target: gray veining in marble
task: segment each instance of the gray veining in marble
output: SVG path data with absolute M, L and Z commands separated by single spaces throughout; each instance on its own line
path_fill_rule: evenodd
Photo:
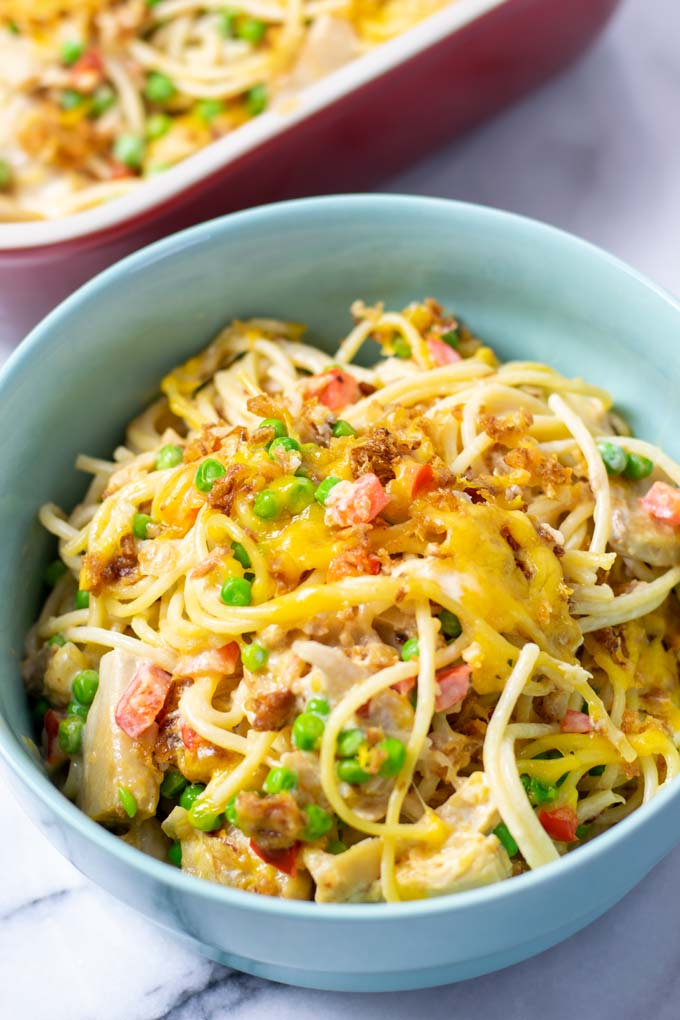
M 256 1020 L 328 1020 L 350 1016 L 355 1020 L 385 1016 L 401 1020 L 424 1014 L 430 1020 L 537 1020 L 546 1016 L 556 1020 L 677 1020 L 680 1016 L 680 950 L 675 890 L 680 884 L 680 850 L 674 852 L 614 910 L 577 936 L 533 960 L 496 974 L 439 990 L 378 996 L 319 993 L 289 988 L 230 972 L 195 955 L 84 879 L 51 848 L 18 807 L 0 777 L 1 820 L 0 863 L 0 1020 Z M 496 205 L 535 216 L 578 233 L 610 249 L 675 292 L 680 292 L 680 147 L 677 142 L 680 89 L 680 7 L 677 0 L 629 0 L 605 36 L 578 66 L 467 138 L 386 183 L 388 190 L 444 195 Z

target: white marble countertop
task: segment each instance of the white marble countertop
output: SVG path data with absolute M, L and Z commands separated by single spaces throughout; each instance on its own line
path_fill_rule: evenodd
M 385 1015 L 397 1020 L 425 1014 L 430 1019 L 534 1020 L 548 1016 L 553 1020 L 677 1020 L 680 1009 L 680 946 L 671 890 L 680 884 L 680 849 L 671 855 L 615 909 L 583 932 L 537 958 L 497 974 L 438 990 L 377 996 L 319 993 L 284 987 L 234 973 L 198 957 L 84 879 L 56 853 L 23 814 L 0 780 L 0 807 L 3 837 L 0 847 L 0 1019 L 5 1020 L 215 1020 L 275 1020 L 347 1017 L 357 1020 Z M 457 197 L 519 211 L 572 230 L 612 250 L 675 292 L 680 292 L 680 147 L 677 143 L 677 114 L 680 91 L 680 7 L 676 0 L 628 0 L 607 33 L 579 65 L 473 135 L 386 183 L 390 190 Z

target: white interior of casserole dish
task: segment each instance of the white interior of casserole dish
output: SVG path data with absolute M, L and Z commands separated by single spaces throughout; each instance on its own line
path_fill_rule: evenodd
M 288 103 L 285 111 L 271 110 L 193 155 L 166 172 L 151 178 L 129 194 L 78 214 L 54 220 L 0 224 L 0 249 L 20 249 L 68 241 L 109 228 L 148 211 L 185 190 L 239 157 L 335 102 L 352 91 L 429 48 L 439 41 L 509 0 L 457 0 L 408 31 L 367 53 L 300 92 L 296 104 Z

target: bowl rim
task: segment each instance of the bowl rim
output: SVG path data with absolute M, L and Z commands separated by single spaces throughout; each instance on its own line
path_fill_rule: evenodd
M 396 903 L 350 904 L 321 903 L 262 896 L 192 876 L 129 845 L 84 814 L 54 786 L 26 747 L 20 751 L 21 739 L 13 734 L 6 719 L 0 714 L 0 757 L 14 776 L 69 827 L 74 828 L 82 839 L 134 871 L 180 894 L 210 900 L 219 905 L 290 918 L 377 923 L 389 917 L 411 917 L 461 911 L 541 889 L 559 877 L 566 878 L 637 835 L 654 818 L 665 811 L 669 801 L 680 799 L 678 779 L 608 830 L 548 865 L 491 885 L 427 899 Z M 225 242 L 231 233 L 268 221 L 299 224 L 302 216 L 341 212 L 345 219 L 377 212 L 398 218 L 403 212 L 429 212 L 485 226 L 496 223 L 530 246 L 540 240 L 560 245 L 575 259 L 583 258 L 614 270 L 680 315 L 680 301 L 656 283 L 614 255 L 577 236 L 543 222 L 493 207 L 447 199 L 399 194 L 372 194 L 368 193 L 305 198 L 256 207 L 197 224 L 144 247 L 96 275 L 51 311 L 29 334 L 0 370 L 0 398 L 50 341 L 50 336 L 81 303 L 95 300 L 100 293 L 132 273 L 136 275 L 166 257 L 175 257 L 219 234 Z
M 47 247 L 89 237 L 110 230 L 124 227 L 139 218 L 153 215 L 156 210 L 271 140 L 291 129 L 320 111 L 441 42 L 500 7 L 511 4 L 515 0 L 456 0 L 396 37 L 370 50 L 296 93 L 291 101 L 287 100 L 221 138 L 211 143 L 162 173 L 141 182 L 141 186 L 124 195 L 81 212 L 52 219 L 0 224 L 0 254 Z

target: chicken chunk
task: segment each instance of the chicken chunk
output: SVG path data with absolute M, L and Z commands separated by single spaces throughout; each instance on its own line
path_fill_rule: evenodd
M 162 861 L 166 861 L 169 842 L 162 829 L 159 821 L 155 818 L 150 818 L 138 823 L 136 817 L 128 832 L 121 837 L 123 841 L 145 853 Z
M 74 677 L 79 672 L 88 668 L 89 662 L 81 650 L 73 642 L 67 642 L 62 647 L 48 648 L 48 654 L 44 680 L 44 687 L 45 693 L 53 705 L 64 707 L 68 704 L 72 696 L 71 690 Z
M 140 663 L 135 657 L 115 649 L 101 658 L 99 686 L 84 728 L 83 745 L 83 779 L 78 804 L 84 812 L 97 821 L 107 823 L 129 824 L 129 820 L 120 801 L 119 789 L 124 786 L 134 797 L 137 805 L 136 820 L 141 821 L 154 815 L 158 801 L 161 773 L 153 764 L 152 751 L 157 729 L 155 724 L 141 737 L 134 739 L 123 732 L 115 721 L 116 706 Z
M 212 833 L 204 833 L 189 826 L 181 830 L 182 868 L 187 873 L 233 887 L 260 894 L 293 899 L 309 899 L 311 894 L 311 882 L 307 871 L 299 871 L 294 877 L 265 862 L 251 849 L 248 837 L 231 825 Z
M 622 556 L 641 560 L 651 566 L 666 567 L 680 564 L 680 534 L 677 528 L 651 517 L 640 504 L 640 500 L 650 488 L 650 478 L 637 482 L 618 478 L 609 478 L 612 507 L 610 545 L 613 550 Z
M 397 864 L 396 872 L 398 886 L 403 898 L 416 899 L 463 891 L 507 878 L 512 874 L 512 866 L 506 851 L 495 836 L 485 834 L 500 822 L 500 817 L 492 802 L 487 779 L 482 772 L 472 774 L 437 812 L 444 822 L 452 826 L 452 833 L 438 849 L 420 846 L 410 849 Z
M 304 851 L 304 861 L 316 884 L 315 901 L 320 902 L 379 902 L 382 898 L 379 881 L 381 853 L 381 840 L 377 838 L 363 840 L 341 854 L 333 855 L 316 848 L 309 848 Z

